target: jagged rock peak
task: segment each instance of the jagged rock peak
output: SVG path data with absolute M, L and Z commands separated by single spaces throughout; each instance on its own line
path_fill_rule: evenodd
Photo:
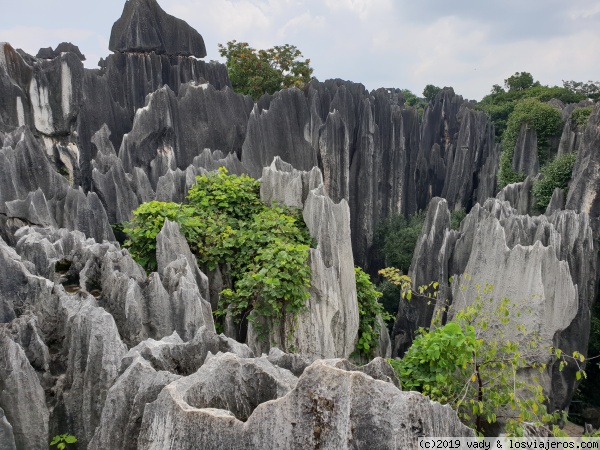
M 74 53 L 81 61 L 85 61 L 86 59 L 85 55 L 82 54 L 79 48 L 75 45 L 69 42 L 62 42 L 53 51 L 52 47 L 40 48 L 35 58 L 46 59 L 53 59 L 56 57 L 61 55 L 61 53 Z
M 207 55 L 204 41 L 201 35 L 183 20 L 174 17 L 166 13 L 155 0 L 127 0 L 122 15 L 113 25 L 109 45 L 111 51 L 123 53 L 130 52 L 136 52 L 188 56 L 203 58 Z

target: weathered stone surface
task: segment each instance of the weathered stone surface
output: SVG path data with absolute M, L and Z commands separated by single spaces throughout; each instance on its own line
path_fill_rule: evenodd
M 533 186 L 535 179 L 529 175 L 523 182 L 513 183 L 506 186 L 495 196 L 499 200 L 509 202 L 512 207 L 516 209 L 518 213 L 523 215 L 528 214 L 534 214 L 534 205 Z
M 25 312 L 29 307 L 38 303 L 48 295 L 52 289 L 52 283 L 41 277 L 36 276 L 31 273 L 34 269 L 27 261 L 23 261 L 19 255 L 2 240 L 0 238 L 0 323 L 8 323 Z
M 174 441 L 181 443 L 181 448 L 210 448 L 214 449 L 237 448 L 241 442 L 246 449 L 307 448 L 371 448 L 386 449 L 415 447 L 418 436 L 474 436 L 473 431 L 461 424 L 451 409 L 433 402 L 415 392 L 402 392 L 390 383 L 377 381 L 360 372 L 351 372 L 332 367 L 325 361 L 317 361 L 305 370 L 294 389 L 284 396 L 258 405 L 245 423 L 237 419 L 231 412 L 200 403 L 194 404 L 194 391 L 206 389 L 201 376 L 194 375 L 176 381 L 163 390 L 156 401 L 146 406 L 137 448 L 158 449 Z M 222 355 L 212 358 L 214 362 L 230 357 Z
M 255 356 L 249 347 L 223 335 L 218 335 L 205 327 L 200 327 L 193 339 L 184 343 L 176 332 L 158 341 L 147 339 L 131 349 L 122 361 L 121 370 L 125 370 L 137 356 L 141 356 L 157 370 L 167 371 L 181 375 L 189 375 L 195 372 L 203 365 L 208 353 L 217 354 L 218 352 L 235 354 L 242 358 L 250 358 Z
M 49 416 L 45 401 L 45 396 L 35 371 L 29 362 L 22 348 L 11 339 L 10 334 L 7 335 L 4 327 L 0 324 L 0 352 L 2 359 L 0 366 L 0 409 L 4 411 L 0 420 L 0 430 L 5 430 L 4 433 L 0 432 L 0 438 L 3 434 L 8 435 L 7 448 L 11 448 L 9 427 L 12 427 L 12 434 L 14 438 L 14 444 L 13 448 L 38 450 L 47 449 L 47 443 Z M 4 441 L 0 441 L 0 446 L 4 445 Z
M 153 402 L 165 386 L 181 377 L 178 375 L 163 371 L 157 371 L 145 360 L 138 356 L 119 377 L 108 392 L 98 427 L 95 434 L 88 447 L 89 450 L 101 450 L 112 447 L 116 441 L 121 449 L 133 449 L 137 448 L 138 437 L 144 409 L 147 403 Z
M 440 280 L 440 300 L 452 302 L 454 311 L 474 300 L 468 293 L 477 283 L 493 285 L 493 297 L 497 300 L 507 297 L 526 310 L 531 307 L 531 316 L 523 311 L 520 318 L 530 332 L 537 332 L 542 338 L 541 347 L 558 346 L 569 354 L 587 348 L 587 344 L 591 306 L 595 294 L 596 264 L 593 235 L 588 216 L 570 211 L 557 211 L 548 217 L 544 215 L 533 217 L 518 214 L 508 203 L 490 198 L 483 206 L 476 205 L 462 223 L 459 233 L 446 230 L 447 218 L 426 222 L 420 240 L 428 243 L 428 247 L 417 247 L 411 274 L 418 285 Z M 543 384 L 552 408 L 561 409 L 566 407 L 570 401 L 575 383 L 574 367 L 561 372 L 550 363 Z M 465 273 L 469 274 L 469 278 L 454 284 L 450 293 L 445 281 L 451 276 L 460 276 Z M 416 326 L 427 326 L 432 317 L 429 312 L 420 318 Z M 428 217 L 432 215 L 432 209 L 444 208 L 445 200 L 437 200 L 428 211 Z M 431 251 L 436 236 L 444 236 L 442 244 Z M 511 340 L 518 341 L 518 336 L 512 336 L 515 327 L 507 327 L 507 335 Z M 466 294 L 458 291 L 460 284 L 467 285 Z M 409 334 L 410 330 L 406 327 L 402 330 Z M 417 263 L 421 260 L 426 263 L 421 266 Z
M 180 233 L 178 224 L 167 219 L 158 235 L 156 248 L 157 254 L 158 270 L 162 283 L 169 294 L 171 304 L 173 329 L 179 333 L 185 340 L 190 340 L 201 326 L 206 326 L 209 330 L 214 332 L 214 323 L 210 304 L 206 299 L 210 299 L 207 277 L 200 271 L 184 237 Z
M 96 194 L 92 193 L 85 194 L 80 190 L 73 189 L 65 178 L 58 174 L 46 157 L 43 150 L 30 131 L 28 127 L 22 127 L 4 136 L 4 146 L 0 151 L 0 212 L 10 217 L 17 217 L 34 224 L 47 225 L 48 223 L 73 230 L 79 230 L 99 241 L 115 239 L 105 211 Z
M 535 128 L 531 127 L 526 124 L 523 124 L 520 129 L 514 151 L 512 163 L 512 168 L 515 172 L 524 174 L 528 176 L 536 176 L 539 172 L 539 166 L 537 140 L 537 134 Z
M 550 216 L 555 212 L 564 209 L 566 195 L 564 190 L 559 188 L 555 188 L 555 189 L 548 205 L 546 209 L 545 215 Z
M 169 87 L 162 88 L 148 97 L 146 106 L 136 113 L 132 131 L 126 135 L 119 151 L 119 156 L 127 172 L 132 172 L 134 167 L 142 168 L 146 172 L 152 186 L 156 188 L 159 177 L 171 170 L 178 168 L 184 170 L 193 163 L 195 157 L 201 154 L 205 148 L 217 149 L 227 152 L 240 152 L 246 131 L 246 125 L 252 106 L 252 100 L 248 97 L 237 94 L 228 89 L 217 91 L 211 84 L 188 84 L 181 87 L 177 96 Z
M 110 50 L 116 52 L 153 52 L 160 54 L 191 56 L 202 58 L 206 56 L 206 49 L 202 36 L 185 22 L 166 13 L 155 0 L 127 0 L 122 15 L 113 25 L 109 45 Z
M 265 341 L 254 333 L 253 327 L 249 325 L 248 344 L 256 353 L 267 352 L 271 342 L 284 349 L 293 347 L 298 352 L 314 357 L 347 357 L 354 351 L 358 326 L 358 310 L 350 232 L 350 217 L 347 202 L 343 200 L 337 204 L 324 194 L 321 173 L 316 167 L 309 173 L 296 170 L 289 165 L 276 158 L 270 167 L 264 169 L 261 187 L 261 199 L 267 203 L 271 201 L 289 202 L 290 206 L 302 206 L 303 217 L 310 233 L 317 243 L 317 249 L 310 249 L 309 262 L 311 269 L 311 294 L 306 311 L 299 313 L 296 322 L 290 320 L 266 325 L 271 334 Z
M 91 139 L 92 145 L 96 148 L 95 157 L 92 161 L 92 190 L 97 194 L 105 209 L 110 223 L 122 223 L 132 219 L 132 213 L 139 205 L 139 200 L 123 167 L 121 161 L 117 156 L 113 146 L 109 139 L 111 132 L 105 124 Z
M 250 171 L 249 175 L 257 179 L 261 176 L 263 168 L 270 164 L 275 156 L 279 156 L 298 170 L 309 171 L 312 167 L 317 165 L 317 157 L 316 150 L 311 146 L 308 126 L 310 122 L 310 113 L 305 96 L 298 88 L 293 88 L 281 91 L 274 95 L 270 101 L 269 108 L 261 111 L 255 106 L 249 119 L 247 134 L 243 146 L 241 160 Z
M 52 48 L 53 47 L 41 48 L 36 55 L 36 58 L 43 59 L 53 59 L 61 55 L 61 53 L 73 53 L 82 61 L 86 60 L 85 56 L 82 54 L 77 46 L 69 42 L 61 42 L 54 51 Z
M 572 209 L 578 212 L 586 212 L 591 218 L 596 218 L 600 217 L 600 199 L 597 194 L 600 192 L 600 105 L 596 105 L 593 110 L 583 134 L 573 172 L 572 179 L 567 197 L 566 204 L 566 209 Z M 594 228 L 598 229 L 596 223 Z
M 1 407 L 0 409 L 0 450 L 16 450 L 16 446 L 14 438 L 13 430 L 12 426 L 8 422 L 5 415 Z

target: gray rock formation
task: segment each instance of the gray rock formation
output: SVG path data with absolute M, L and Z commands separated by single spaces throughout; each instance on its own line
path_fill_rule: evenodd
M 16 446 L 12 427 L 6 418 L 3 410 L 0 407 L 0 450 L 16 450 Z
M 516 209 L 518 213 L 524 215 L 529 214 L 534 215 L 534 206 L 535 200 L 533 194 L 533 186 L 535 179 L 529 175 L 523 182 L 513 183 L 506 186 L 496 195 L 496 198 L 500 200 L 509 202 L 512 207 Z
M 52 225 L 81 231 L 99 241 L 115 239 L 105 211 L 96 194 L 92 193 L 85 194 L 80 190 L 73 189 L 67 180 L 57 172 L 48 160 L 42 148 L 32 134 L 28 127 L 22 127 L 3 136 L 3 147 L 0 152 L 0 214 L 21 219 L 32 224 L 43 225 Z
M 155 0 L 127 0 L 122 15 L 113 25 L 109 45 L 110 50 L 116 52 L 153 52 L 160 54 L 191 56 L 202 58 L 206 56 L 206 49 L 202 36 L 184 21 L 167 14 L 158 4 Z
M 6 423 L 1 426 L 0 438 L 3 434 L 8 438 L 7 441 L 2 440 L 0 445 L 11 448 L 11 434 L 13 438 L 12 448 L 25 449 L 47 449 L 49 414 L 46 408 L 44 391 L 37 377 L 22 348 L 7 335 L 5 330 L 0 324 L 0 352 L 2 359 L 0 366 L 0 407 L 3 411 L 0 423 Z
M 177 380 L 165 388 L 154 402 L 146 405 L 137 448 L 149 449 L 162 448 L 170 442 L 181 442 L 181 448 L 237 448 L 241 442 L 247 449 L 292 448 L 371 448 L 386 449 L 415 447 L 418 436 L 474 436 L 473 432 L 458 421 L 454 412 L 447 406 L 441 406 L 414 392 L 403 393 L 390 383 L 377 381 L 362 373 L 336 368 L 326 361 L 317 361 L 309 367 L 299 379 L 295 388 L 284 396 L 262 403 L 255 407 L 245 422 L 241 421 L 218 401 L 207 402 L 207 395 L 217 396 L 221 390 L 212 388 L 203 375 L 203 369 L 191 376 Z M 226 354 L 213 357 L 207 364 L 224 364 L 227 360 L 247 367 L 248 363 Z M 242 403 L 256 399 L 270 386 L 276 396 L 275 379 Z M 236 382 L 225 377 L 228 392 L 237 392 Z M 204 393 L 201 398 L 196 397 L 198 392 Z
M 266 341 L 259 338 L 249 325 L 248 340 L 249 346 L 257 353 L 267 351 L 271 342 L 283 349 L 294 348 L 297 352 L 319 358 L 336 357 L 348 357 L 355 349 L 358 327 L 358 311 L 352 251 L 350 239 L 350 217 L 347 202 L 343 199 L 337 205 L 324 193 L 321 172 L 315 167 L 309 172 L 298 171 L 276 157 L 270 167 L 264 169 L 261 186 L 261 199 L 265 202 L 277 201 L 295 207 L 302 207 L 304 220 L 311 235 L 317 241 L 317 249 L 310 249 L 309 260 L 311 279 L 310 297 L 306 311 L 299 313 L 296 321 L 267 324 L 271 333 Z
M 158 237 L 159 272 L 146 277 L 143 269 L 134 261 L 126 250 L 122 250 L 109 243 L 97 244 L 92 240 L 88 240 L 80 233 L 63 230 L 21 228 L 17 234 L 17 249 L 21 256 L 35 266 L 34 272 L 63 285 L 68 290 L 92 295 L 113 317 L 124 341 L 132 346 L 149 337 L 159 339 L 176 331 L 186 340 L 192 339 L 198 329 L 205 326 L 214 332 L 214 326 L 210 305 L 204 298 L 208 298 L 208 286 L 205 275 L 200 272 L 175 224 L 169 223 Z M 10 305 L 19 301 L 7 296 L 7 314 L 11 314 Z M 27 275 L 34 280 L 39 280 L 45 286 L 50 282 L 46 279 Z M 20 279 L 14 273 L 10 279 L 12 283 Z M 31 291 L 26 297 L 32 301 L 36 298 Z M 12 249 L 6 248 L 15 258 L 19 258 Z M 191 260 L 192 266 L 186 257 L 186 253 Z
M 538 148 L 537 143 L 537 136 L 535 128 L 530 127 L 526 124 L 522 124 L 515 147 L 512 163 L 512 168 L 515 172 L 524 174 L 528 176 L 536 176 L 539 172 Z
M 61 53 L 73 53 L 82 61 L 86 60 L 85 56 L 82 54 L 77 46 L 69 42 L 61 42 L 54 51 L 52 48 L 53 47 L 41 48 L 36 55 L 36 58 L 43 59 L 53 59 L 61 55 Z
M 134 167 L 142 168 L 146 173 L 153 188 L 156 189 L 159 177 L 164 175 L 170 170 L 180 169 L 185 170 L 205 148 L 219 149 L 225 152 L 240 152 L 252 103 L 250 98 L 239 95 L 228 89 L 219 92 L 212 86 L 206 83 L 197 85 L 189 84 L 180 89 L 178 97 L 169 87 L 162 88 L 148 97 L 146 106 L 136 113 L 132 131 L 125 136 L 119 154 L 126 172 L 132 172 Z
M 463 222 L 459 232 L 448 230 L 447 204 L 443 199 L 432 202 L 413 260 L 411 275 L 418 285 L 440 280 L 440 292 L 438 308 L 447 300 L 456 310 L 473 301 L 473 296 L 468 296 L 469 288 L 473 288 L 476 283 L 493 285 L 493 296 L 496 300 L 507 298 L 519 304 L 524 310 L 531 309 L 531 315 L 523 313 L 521 318 L 529 332 L 537 332 L 542 338 L 541 347 L 557 346 L 569 354 L 586 349 L 591 307 L 595 294 L 596 260 L 592 230 L 588 216 L 570 211 L 558 211 L 549 216 L 532 217 L 518 214 L 508 203 L 491 198 L 482 206 L 476 205 Z M 548 378 L 543 387 L 550 398 L 551 408 L 562 409 L 569 404 L 575 384 L 575 371 L 573 366 L 560 373 L 549 358 Z M 430 309 L 417 316 L 411 325 L 416 327 L 429 325 L 433 313 Z M 400 335 L 410 340 L 413 328 L 398 323 L 395 328 L 395 335 Z M 467 273 L 469 277 L 449 288 L 445 281 L 452 277 Z M 518 337 L 509 335 L 514 329 L 508 326 L 507 337 L 517 341 Z M 459 291 L 460 284 L 465 284 L 467 295 Z
M 597 218 L 600 217 L 600 199 L 597 194 L 600 190 L 600 105 L 596 105 L 585 128 L 580 145 L 566 202 L 566 208 L 574 210 L 578 212 L 584 212 L 594 219 L 594 227 L 597 232 L 600 228 L 597 224 Z
M 110 131 L 105 124 L 91 139 L 92 144 L 96 149 L 96 155 L 92 162 L 92 189 L 98 196 L 105 208 L 110 223 L 122 223 L 132 219 L 132 212 L 140 205 L 140 200 L 136 194 L 135 186 L 125 172 L 121 161 L 118 157 L 110 140 Z

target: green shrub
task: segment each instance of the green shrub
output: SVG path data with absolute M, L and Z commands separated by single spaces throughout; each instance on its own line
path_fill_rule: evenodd
M 404 273 L 408 273 L 417 241 L 420 235 L 425 218 L 425 212 L 421 211 L 414 214 L 407 218 L 400 215 L 395 215 L 383 221 L 377 228 L 374 241 L 376 246 L 383 254 L 386 266 L 391 266 L 399 268 Z
M 543 210 L 548 206 L 555 188 L 561 188 L 567 193 L 569 184 L 576 159 L 576 153 L 571 153 L 557 157 L 552 161 L 544 166 L 541 170 L 542 177 L 536 180 L 533 187 L 533 191 L 536 201 L 536 206 L 539 210 Z
M 174 203 L 151 202 L 141 205 L 134 213 L 134 219 L 125 228 L 128 238 L 125 244 L 134 258 L 148 271 L 156 270 L 156 237 L 162 228 L 166 219 L 180 223 L 182 233 L 185 237 L 200 266 L 211 270 L 221 264 L 228 264 L 233 286 L 223 291 L 215 315 L 220 318 L 230 309 L 238 323 L 247 317 L 256 322 L 257 331 L 263 336 L 265 331 L 260 329 L 260 319 L 273 319 L 277 320 L 297 314 L 304 306 L 309 296 L 310 278 L 310 268 L 308 264 L 309 247 L 314 244 L 299 211 L 278 205 L 266 206 L 259 200 L 260 183 L 247 176 L 228 175 L 226 169 L 222 168 L 218 171 L 197 177 L 197 181 L 188 194 L 189 205 L 181 205 Z
M 123 230 L 127 235 L 128 239 L 124 242 L 124 246 L 128 249 L 134 259 L 149 273 L 157 269 L 156 252 L 156 237 L 163 227 L 165 219 L 183 224 L 182 229 L 184 236 L 188 230 L 188 224 L 191 228 L 196 221 L 193 217 L 195 211 L 192 207 L 180 205 L 172 202 L 168 203 L 164 202 L 152 201 L 141 205 L 133 212 L 134 216 L 133 220 L 125 226 Z
M 592 106 L 587 106 L 589 107 L 579 108 L 574 110 L 572 114 L 571 119 L 577 126 L 577 127 L 581 128 L 585 127 L 592 112 L 593 108 Z
M 514 110 L 509 116 L 505 130 L 502 137 L 502 146 L 503 152 L 500 159 L 499 186 L 503 187 L 509 184 L 525 180 L 525 175 L 513 171 L 512 166 L 513 156 L 519 133 L 523 124 L 527 124 L 536 130 L 540 163 L 543 164 L 549 143 L 549 138 L 561 131 L 561 115 L 559 110 L 550 104 L 544 103 L 534 98 L 528 98 L 521 101 L 515 106 Z
M 506 299 L 502 300 L 494 311 L 488 312 L 483 307 L 491 301 L 483 296 L 491 295 L 492 287 L 488 285 L 482 289 L 478 286 L 474 303 L 455 313 L 454 319 L 431 330 L 420 329 L 420 333 L 402 359 L 389 359 L 405 389 L 418 391 L 441 403 L 449 404 L 458 414 L 463 423 L 474 428 L 481 434 L 485 434 L 490 424 L 496 423 L 502 411 L 513 410 L 513 415 L 503 417 L 510 435 L 523 435 L 523 425 L 527 422 L 548 427 L 552 431 L 557 431 L 551 424 L 560 418 L 559 413 L 549 414 L 544 405 L 547 399 L 536 376 L 528 383 L 517 377 L 517 373 L 525 368 L 538 369 L 542 374 L 546 369 L 546 365 L 538 362 L 543 355 L 548 355 L 550 349 L 541 348 L 539 334 L 528 331 L 519 320 L 518 306 Z M 577 364 L 577 379 L 585 375 L 580 365 L 585 359 L 576 351 L 572 357 L 556 349 L 551 349 L 559 363 L 560 371 L 570 360 Z M 515 325 L 522 335 L 521 344 L 506 339 L 504 330 Z M 484 334 L 488 327 L 494 327 L 494 339 L 490 338 L 490 333 Z
M 385 322 L 392 318 L 384 309 L 382 304 L 378 302 L 378 298 L 382 297 L 382 293 L 376 290 L 369 277 L 361 268 L 355 266 L 356 287 L 359 311 L 359 323 L 358 340 L 356 346 L 356 355 L 371 357 L 378 344 L 381 331 L 378 317 L 380 316 Z

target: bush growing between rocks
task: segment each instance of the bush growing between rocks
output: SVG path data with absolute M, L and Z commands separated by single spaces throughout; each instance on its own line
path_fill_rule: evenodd
M 521 101 L 515 106 L 514 110 L 508 118 L 505 131 L 502 136 L 502 147 L 503 151 L 500 158 L 500 167 L 498 178 L 500 187 L 504 187 L 509 184 L 524 181 L 526 177 L 524 174 L 515 172 L 512 167 L 513 156 L 519 133 L 523 124 L 527 124 L 536 130 L 538 146 L 538 153 L 540 164 L 543 164 L 547 158 L 547 153 L 549 142 L 549 138 L 561 131 L 561 115 L 559 110 L 552 105 L 540 101 L 534 98 L 529 98 Z
M 374 350 L 378 344 L 381 332 L 379 319 L 380 315 L 383 321 L 391 320 L 392 316 L 386 312 L 383 305 L 377 301 L 383 295 L 375 287 L 371 281 L 369 275 L 364 272 L 361 268 L 355 267 L 356 287 L 359 311 L 359 322 L 358 339 L 355 352 L 358 357 L 363 356 L 372 357 Z
M 542 211 L 548 206 L 555 188 L 563 189 L 567 194 L 568 190 L 568 185 L 571 178 L 573 169 L 577 156 L 574 152 L 557 157 L 541 169 L 541 177 L 536 180 L 533 187 L 533 191 L 536 201 L 536 207 Z
M 134 213 L 134 219 L 124 230 L 129 238 L 125 244 L 134 258 L 148 271 L 156 270 L 156 237 L 162 228 L 166 218 L 178 222 L 185 237 L 200 266 L 212 270 L 221 264 L 228 265 L 231 269 L 232 286 L 222 292 L 218 309 L 214 312 L 217 317 L 224 316 L 229 310 L 238 323 L 247 318 L 257 323 L 263 318 L 279 320 L 288 316 L 294 316 L 303 309 L 309 296 L 310 278 L 310 268 L 308 264 L 308 250 L 313 243 L 300 212 L 278 205 L 266 206 L 260 201 L 258 181 L 246 176 L 228 175 L 226 169 L 222 168 L 218 171 L 200 176 L 190 190 L 187 198 L 190 204 L 182 205 L 174 203 L 152 202 L 141 205 Z
M 491 300 L 492 286 L 488 285 L 482 288 L 478 285 L 475 302 L 454 314 L 453 319 L 442 325 L 440 318 L 442 311 L 435 318 L 432 329 L 420 329 L 420 333 L 402 359 L 389 359 L 405 389 L 418 391 L 443 404 L 448 404 L 457 411 L 460 419 L 467 425 L 475 428 L 481 436 L 490 431 L 490 425 L 499 422 L 505 423 L 508 435 L 523 436 L 525 425 L 530 424 L 546 428 L 550 434 L 563 435 L 555 424 L 564 415 L 559 412 L 548 412 L 545 407 L 546 397 L 537 377 L 533 377 L 534 384 L 525 383 L 516 376 L 523 369 L 539 369 L 540 373 L 546 371 L 546 364 L 540 362 L 540 357 L 552 353 L 559 362 L 560 371 L 570 361 L 578 365 L 577 379 L 587 376 L 580 366 L 584 361 L 584 356 L 575 351 L 572 357 L 555 348 L 545 349 L 540 347 L 540 337 L 534 332 L 529 332 L 519 320 L 518 305 L 504 298 L 492 313 L 486 312 L 484 304 Z M 507 326 L 516 326 L 525 343 L 512 342 L 504 337 Z M 495 329 L 495 340 L 483 335 L 489 326 Z M 410 299 L 405 283 L 405 298 Z M 430 301 L 437 302 L 436 296 L 431 296 Z M 418 290 L 423 293 L 428 287 L 423 287 Z

